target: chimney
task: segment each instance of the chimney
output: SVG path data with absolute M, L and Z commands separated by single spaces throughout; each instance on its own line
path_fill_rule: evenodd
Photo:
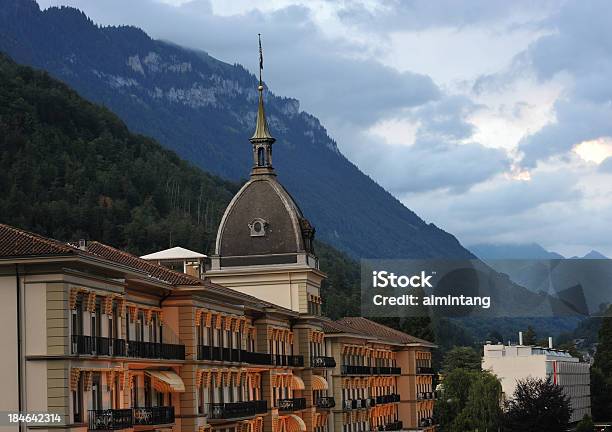
M 521 330 L 519 333 L 519 345 L 523 346 L 523 333 Z
M 83 239 L 80 239 L 79 242 L 79 249 L 82 250 L 86 251 L 87 249 L 87 240 Z
M 553 339 L 554 338 L 550 337 L 548 339 L 548 346 L 551 350 L 553 347 Z

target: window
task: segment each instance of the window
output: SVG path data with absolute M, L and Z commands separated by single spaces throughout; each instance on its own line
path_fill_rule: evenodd
M 80 374 L 76 390 L 72 390 L 73 418 L 73 423 L 82 423 L 83 421 L 82 407 L 83 401 L 83 383 L 82 374 Z
M 259 147 L 257 150 L 257 156 L 258 166 L 264 166 L 265 164 L 265 151 L 263 147 Z
M 266 228 L 268 227 L 268 223 L 263 219 L 259 218 L 255 218 L 252 222 L 248 224 L 249 230 L 250 228 L 250 233 L 251 237 L 258 237 L 265 236 L 266 234 Z
M 92 395 L 92 410 L 103 410 L 102 403 L 102 393 L 101 378 L 100 373 L 94 373 L 92 379 L 92 387 L 91 391 Z

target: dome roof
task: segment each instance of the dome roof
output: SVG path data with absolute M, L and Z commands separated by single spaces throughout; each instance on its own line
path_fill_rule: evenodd
M 216 244 L 216 253 L 222 259 L 230 257 L 250 258 L 252 259 L 235 261 L 235 265 L 261 264 L 275 264 L 295 262 L 295 256 L 300 253 L 311 252 L 314 229 L 303 216 L 301 211 L 291 196 L 273 176 L 253 176 L 241 189 L 229 204 L 224 214 L 219 227 Z

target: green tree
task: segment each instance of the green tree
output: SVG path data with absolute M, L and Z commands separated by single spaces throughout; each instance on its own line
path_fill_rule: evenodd
M 533 327 L 532 326 L 528 326 L 527 331 L 524 333 L 523 338 L 523 344 L 526 345 L 536 345 L 537 343 L 537 336 L 535 331 Z
M 612 316 L 612 305 L 608 310 L 608 315 L 602 319 L 598 337 L 598 344 L 593 366 L 591 369 L 591 385 L 592 411 L 593 415 L 596 420 L 608 420 L 612 419 Z
M 500 382 L 495 376 L 488 372 L 469 370 L 458 368 L 449 372 L 444 379 L 440 396 L 435 406 L 434 416 L 441 429 L 446 432 L 457 432 L 497 430 L 501 422 L 502 414 L 500 406 L 502 391 Z
M 506 430 L 513 432 L 549 432 L 564 431 L 568 429 L 571 412 L 570 402 L 560 386 L 553 384 L 550 378 L 545 380 L 541 379 L 528 378 L 518 382 L 512 398 L 507 404 L 505 418 Z
M 442 363 L 442 373 L 448 373 L 456 369 L 461 369 L 479 371 L 481 370 L 481 356 L 473 347 L 455 347 L 446 353 Z
M 581 421 L 578 424 L 576 428 L 576 432 L 593 432 L 594 430 L 594 423 L 592 419 L 589 415 L 585 415 Z

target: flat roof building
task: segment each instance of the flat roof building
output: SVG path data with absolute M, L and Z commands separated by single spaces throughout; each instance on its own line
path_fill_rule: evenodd
M 575 422 L 580 421 L 585 414 L 591 415 L 590 389 L 590 365 L 572 356 L 568 352 L 549 348 L 521 345 L 500 345 L 486 344 L 484 348 L 484 354 L 482 368 L 495 374 L 500 379 L 505 399 L 510 399 L 514 393 L 518 381 L 529 377 L 545 379 L 550 378 L 552 382 L 562 387 L 565 394 L 569 397 L 573 411 L 570 421 Z

